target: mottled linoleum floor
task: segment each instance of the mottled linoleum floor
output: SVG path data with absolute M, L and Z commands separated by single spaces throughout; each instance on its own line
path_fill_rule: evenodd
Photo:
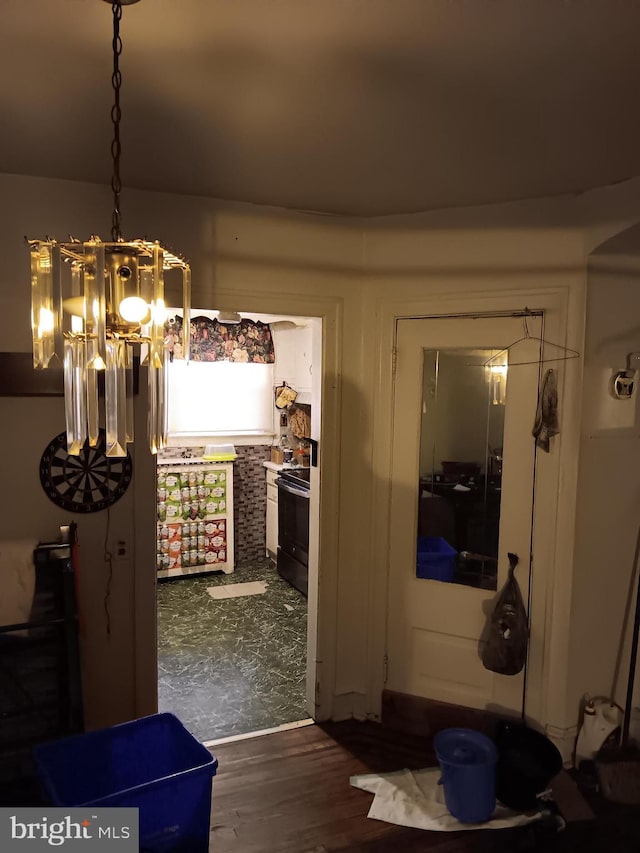
M 269 728 L 309 717 L 305 706 L 307 599 L 279 576 L 272 563 L 265 561 L 239 567 L 230 575 L 218 574 L 160 582 L 157 596 L 158 618 L 159 710 L 173 712 L 197 738 L 207 740 Z M 213 600 L 207 592 L 207 586 L 266 580 L 268 588 L 264 594 L 221 600 Z

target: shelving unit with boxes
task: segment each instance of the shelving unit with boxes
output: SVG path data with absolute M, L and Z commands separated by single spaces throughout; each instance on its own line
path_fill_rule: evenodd
M 157 573 L 159 578 L 176 577 L 213 571 L 234 572 L 233 482 L 233 463 L 215 463 L 203 460 L 184 459 L 159 462 L 157 472 L 158 515 L 157 528 Z

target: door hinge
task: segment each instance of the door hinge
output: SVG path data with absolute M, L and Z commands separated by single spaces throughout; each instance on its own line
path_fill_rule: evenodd
M 392 375 L 394 378 L 396 374 L 397 362 L 397 349 L 394 347 L 392 350 Z
M 383 684 L 386 684 L 388 679 L 388 662 L 389 664 L 388 656 L 389 655 L 385 654 L 383 660 Z

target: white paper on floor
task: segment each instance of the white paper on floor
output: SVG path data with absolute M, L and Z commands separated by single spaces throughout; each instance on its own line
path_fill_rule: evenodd
M 354 787 L 376 794 L 367 817 L 399 825 L 437 831 L 453 831 L 483 829 L 498 829 L 523 825 L 539 819 L 540 814 L 524 814 L 513 812 L 498 803 L 491 820 L 481 824 L 463 824 L 450 814 L 445 805 L 443 787 L 437 783 L 441 776 L 440 767 L 412 771 L 404 770 L 383 774 L 364 774 L 350 777 L 350 784 Z
M 212 598 L 218 600 L 261 594 L 265 593 L 267 588 L 267 582 L 263 581 L 257 581 L 253 582 L 249 582 L 229 584 L 208 587 L 207 592 Z

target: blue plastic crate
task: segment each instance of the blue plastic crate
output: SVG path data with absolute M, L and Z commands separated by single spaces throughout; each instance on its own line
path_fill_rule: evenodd
M 426 579 L 433 579 L 445 581 L 453 581 L 457 552 L 443 537 L 426 536 L 417 538 L 417 550 L 416 577 Z
M 108 728 L 39 745 L 33 749 L 39 778 L 51 805 L 66 807 L 88 806 L 115 807 L 137 807 L 139 811 L 140 850 L 162 853 L 182 851 L 209 851 L 209 839 L 212 781 L 217 769 L 217 760 L 171 713 L 161 713 Z

